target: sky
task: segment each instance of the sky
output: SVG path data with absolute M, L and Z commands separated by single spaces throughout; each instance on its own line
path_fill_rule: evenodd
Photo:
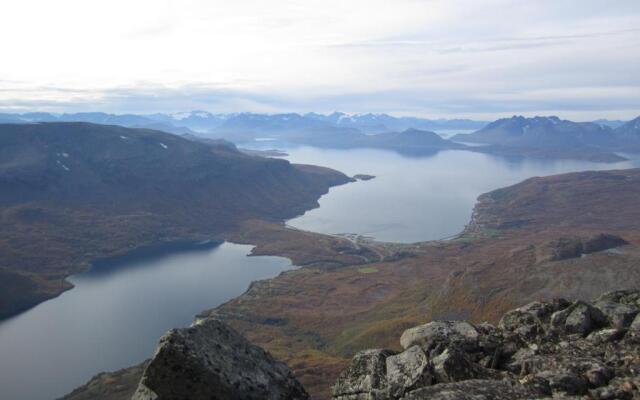
M 632 119 L 640 114 L 640 0 L 445 0 L 231 0 L 108 0 L 4 0 L 0 17 L 0 111 L 14 111 L 149 113 L 203 110 L 214 112 L 316 112 L 385 113 L 436 118 L 463 118 L 490 119 L 513 115 L 555 115 L 576 120 L 609 119 Z

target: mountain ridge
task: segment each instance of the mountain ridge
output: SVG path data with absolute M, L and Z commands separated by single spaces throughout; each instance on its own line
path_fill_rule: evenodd
M 213 113 L 205 111 L 195 110 L 193 111 L 168 114 L 164 113 L 146 114 L 112 114 L 101 112 L 64 113 L 60 114 L 41 112 L 17 113 L 0 113 L 0 122 L 9 123 L 52 122 L 87 122 L 105 124 L 116 124 L 128 127 L 147 127 L 153 124 L 164 124 L 172 129 L 185 128 L 202 133 L 211 132 L 223 125 L 226 121 L 259 118 L 264 121 L 277 120 L 283 118 L 296 118 L 311 122 L 321 123 L 325 126 L 333 126 L 343 128 L 353 128 L 361 130 L 366 133 L 378 133 L 411 128 L 426 130 L 441 129 L 476 129 L 484 126 L 487 122 L 464 119 L 430 119 L 414 117 L 396 117 L 386 114 L 348 114 L 340 112 L 335 112 L 331 114 L 305 113 L 287 113 L 265 114 L 247 112 L 231 113 Z M 378 129 L 371 129 L 372 121 L 377 121 Z
M 487 153 L 509 157 L 527 157 L 549 159 L 574 159 L 610 163 L 627 160 L 618 152 L 640 152 L 640 131 L 636 119 L 625 123 L 618 121 L 575 122 L 561 119 L 555 116 L 526 118 L 521 116 L 500 119 L 489 123 L 462 119 L 452 120 L 431 120 L 412 117 L 395 117 L 385 114 L 348 114 L 337 112 L 327 115 L 315 113 L 300 114 L 296 113 L 268 114 L 249 113 L 214 114 L 204 111 L 194 111 L 185 113 L 136 115 L 132 114 L 119 115 L 102 113 L 50 114 L 46 113 L 0 114 L 0 122 L 21 123 L 32 123 L 40 121 L 57 122 L 68 120 L 162 130 L 196 140 L 211 139 L 226 139 L 238 144 L 253 143 L 266 138 L 277 142 L 326 148 L 379 148 L 417 156 L 435 154 L 438 150 L 455 149 Z M 432 136 L 434 130 L 455 131 L 466 131 L 476 129 L 473 133 L 460 133 L 450 138 L 449 142 L 436 142 L 433 137 L 428 145 L 425 137 L 413 136 L 413 140 L 407 140 L 406 132 L 411 130 L 425 132 L 424 136 Z M 478 143 L 484 146 L 466 146 L 466 143 Z
M 548 155 L 560 154 L 564 153 L 569 158 L 581 158 L 607 162 L 621 161 L 626 159 L 616 153 L 621 152 L 635 152 L 640 150 L 640 125 L 637 121 L 640 117 L 614 128 L 609 126 L 590 122 L 575 122 L 561 119 L 555 116 L 526 118 L 522 116 L 500 119 L 475 132 L 468 134 L 458 134 L 451 140 L 484 144 L 478 151 L 501 153 L 514 153 Z

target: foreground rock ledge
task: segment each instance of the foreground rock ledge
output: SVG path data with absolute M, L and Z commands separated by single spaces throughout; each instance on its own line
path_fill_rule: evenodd
M 458 321 L 437 321 L 407 330 L 402 336 L 401 344 L 405 351 L 398 353 L 388 350 L 367 350 L 356 354 L 347 370 L 342 373 L 333 389 L 334 400 L 429 399 L 499 399 L 640 399 L 640 290 L 626 290 L 606 293 L 590 303 L 580 301 L 572 302 L 561 299 L 550 302 L 534 302 L 505 314 L 497 327 L 487 324 L 474 325 Z
M 308 395 L 286 365 L 277 361 L 263 349 L 250 343 L 235 331 L 220 321 L 213 319 L 206 319 L 187 328 L 171 330 L 162 337 L 154 356 L 145 370 L 132 400 L 175 400 L 179 399 L 202 400 L 228 400 L 235 399 L 258 400 L 286 400 L 308 399 Z

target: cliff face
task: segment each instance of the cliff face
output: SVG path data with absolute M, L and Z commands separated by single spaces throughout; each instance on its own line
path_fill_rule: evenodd
M 460 321 L 436 321 L 406 330 L 400 339 L 403 351 L 399 353 L 389 350 L 367 350 L 356 354 L 347 370 L 343 371 L 333 389 L 333 399 L 338 400 L 391 399 L 503 399 L 579 398 L 573 396 L 587 396 L 594 399 L 633 399 L 640 395 L 640 290 L 629 290 L 605 293 L 591 303 L 580 301 L 572 302 L 562 299 L 546 302 L 534 302 L 506 313 L 497 327 L 486 323 L 476 325 Z
M 209 319 L 197 323 L 187 328 L 171 330 L 162 337 L 155 354 L 145 370 L 132 400 L 167 400 L 171 399 L 216 400 L 236 399 L 253 400 L 303 400 L 309 397 L 286 365 L 273 359 L 271 355 L 261 348 L 251 344 L 236 332 L 218 320 Z

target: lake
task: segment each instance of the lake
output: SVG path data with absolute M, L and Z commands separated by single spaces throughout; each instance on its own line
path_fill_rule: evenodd
M 332 188 L 328 194 L 320 199 L 320 207 L 307 212 L 302 216 L 288 221 L 289 225 L 301 229 L 330 234 L 357 233 L 383 241 L 398 242 L 413 242 L 445 238 L 460 233 L 469 220 L 478 195 L 502 187 L 514 184 L 534 176 L 543 176 L 584 170 L 619 169 L 640 166 L 637 156 L 633 160 L 610 164 L 567 160 L 512 159 L 465 151 L 443 151 L 431 156 L 419 157 L 409 157 L 388 151 L 369 149 L 345 150 L 320 149 L 308 147 L 285 148 L 290 162 L 320 165 L 333 168 L 352 176 L 358 173 L 376 175 L 375 179 Z
M 127 258 L 100 264 L 87 272 L 70 277 L 76 288 L 0 324 L 0 386 L 2 399 L 50 399 L 67 393 L 101 371 L 120 369 L 138 363 L 152 355 L 158 339 L 169 328 L 187 326 L 196 314 L 204 309 L 214 307 L 244 292 L 251 281 L 268 278 L 293 267 L 287 259 L 276 257 L 246 257 L 252 246 L 225 243 L 214 248 L 201 248 L 150 258 Z M 517 160 L 464 151 L 445 151 L 426 157 L 410 157 L 387 151 L 366 149 L 348 150 L 319 149 L 308 147 L 286 147 L 290 161 L 331 167 L 351 175 L 361 173 L 375 175 L 376 179 L 337 186 L 319 200 L 321 206 L 287 222 L 297 228 L 326 233 L 357 233 L 385 241 L 411 242 L 449 237 L 460 232 L 469 220 L 473 206 L 479 194 L 532 177 L 579 170 L 627 168 L 640 165 L 637 160 L 611 164 L 599 164 L 579 161 Z M 270 141 L 263 141 L 257 148 L 275 147 Z
M 68 278 L 76 287 L 17 316 L 0 323 L 0 397 L 4 400 L 24 400 L 52 399 L 66 394 L 99 372 L 119 369 L 136 364 L 152 356 L 159 338 L 170 328 L 188 326 L 198 312 L 218 305 L 244 292 L 252 281 L 272 277 L 292 267 L 288 259 L 277 257 L 247 257 L 253 246 L 225 243 L 213 248 L 192 249 L 169 255 L 149 258 L 121 259 L 114 263 L 101 262 L 99 267 Z

